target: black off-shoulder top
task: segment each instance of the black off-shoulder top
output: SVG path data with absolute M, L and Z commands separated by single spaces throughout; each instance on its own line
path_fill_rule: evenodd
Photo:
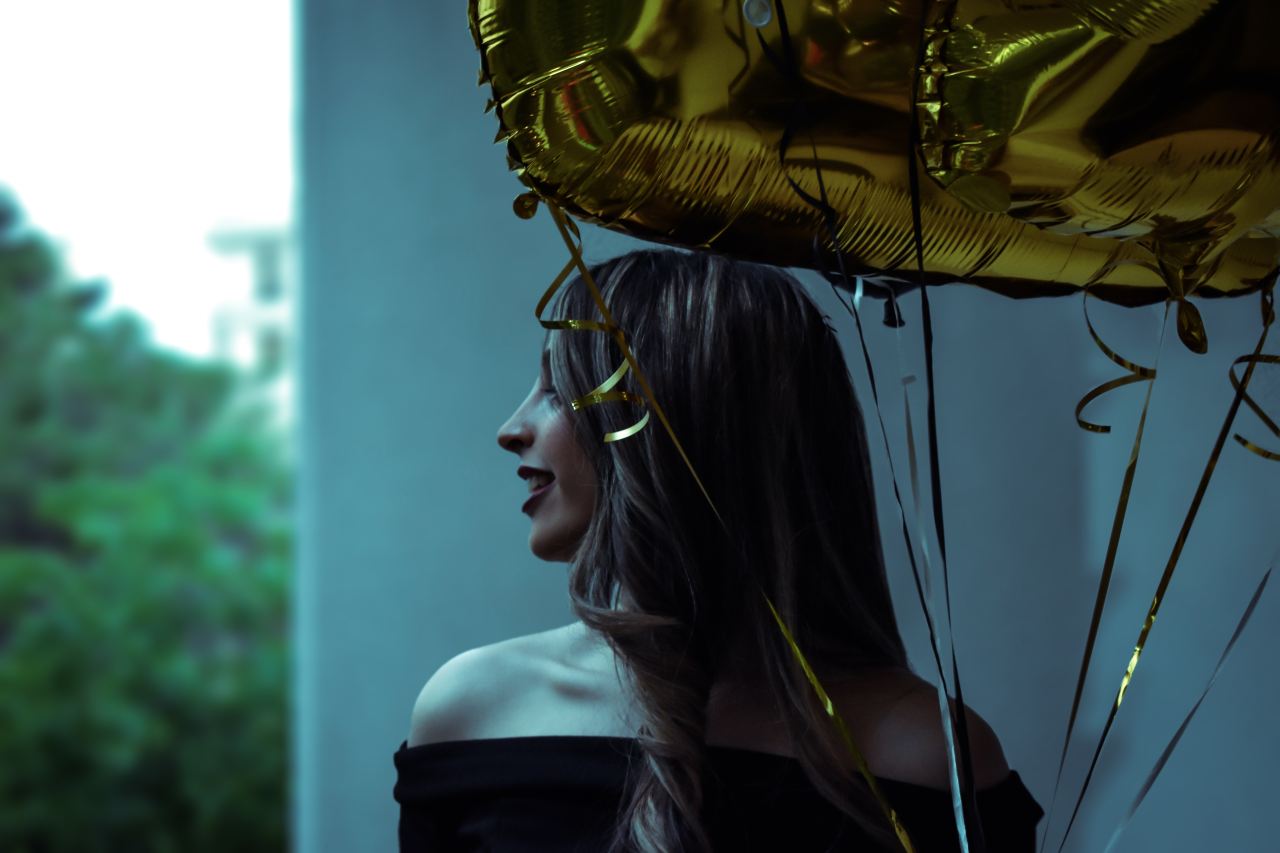
M 599 736 L 536 736 L 438 742 L 408 748 L 406 740 L 392 758 L 398 773 L 393 795 L 400 805 L 399 840 L 401 853 L 552 851 L 556 853 L 603 851 L 616 818 L 630 761 L 641 754 L 634 739 Z M 867 853 L 873 849 L 854 824 L 817 792 L 793 757 L 714 745 L 708 748 L 703 816 L 716 851 Z M 1033 853 L 1042 809 L 1014 770 L 1003 781 L 978 791 L 977 798 L 988 853 Z M 959 850 L 950 792 L 877 777 L 882 792 L 899 816 L 918 853 L 952 853 Z

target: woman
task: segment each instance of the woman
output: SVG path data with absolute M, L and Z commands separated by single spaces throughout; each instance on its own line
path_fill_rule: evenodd
M 631 437 L 607 443 L 601 437 L 636 422 L 640 408 L 616 401 L 572 410 L 569 401 L 599 385 L 623 360 L 610 335 L 578 330 L 548 332 L 539 376 L 529 395 L 499 431 L 499 445 L 519 458 L 517 474 L 529 482 L 530 549 L 541 559 L 570 563 L 570 595 L 578 623 L 463 653 L 444 665 L 425 685 L 413 711 L 409 737 L 396 755 L 402 850 L 895 850 L 900 844 L 776 626 L 759 590 L 767 591 L 826 688 L 918 851 L 957 850 L 945 745 L 935 689 L 910 671 L 890 599 L 879 541 L 865 429 L 840 346 L 830 325 L 794 278 L 780 270 L 705 253 L 642 249 L 595 266 L 591 274 L 723 520 L 722 526 L 658 419 Z M 1004 759 L 997 737 L 978 715 L 967 710 L 970 747 L 988 851 L 1032 851 L 1041 811 Z M 574 279 L 552 305 L 558 318 L 597 319 L 598 313 L 584 282 Z

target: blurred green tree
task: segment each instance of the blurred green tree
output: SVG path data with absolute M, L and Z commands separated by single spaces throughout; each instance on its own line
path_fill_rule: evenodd
M 0 849 L 12 853 L 120 851 L 281 851 L 286 843 L 287 602 L 292 559 L 291 514 L 293 477 L 268 412 L 236 403 L 240 375 L 230 364 L 199 362 L 152 346 L 136 316 L 120 313 L 100 321 L 90 317 L 106 285 L 70 281 L 52 244 L 25 226 L 16 204 L 0 193 L 0 804 Z

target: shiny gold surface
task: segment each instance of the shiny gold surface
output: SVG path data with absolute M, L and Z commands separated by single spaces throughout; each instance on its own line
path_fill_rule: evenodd
M 919 113 L 925 277 L 931 284 L 962 280 L 1017 297 L 1071 293 L 1092 282 L 1091 294 L 1120 304 L 1145 304 L 1188 295 L 1231 295 L 1255 290 L 1280 261 L 1280 54 L 1271 44 L 1280 28 L 1280 5 L 1270 0 L 1024 0 L 933 0 L 921 20 L 918 3 L 901 0 L 786 0 L 784 6 L 799 77 L 793 87 L 769 55 L 785 56 L 777 13 L 759 30 L 746 20 L 738 0 L 696 3 L 671 0 L 470 0 L 471 23 L 513 167 L 527 185 L 581 218 L 646 238 L 782 265 L 814 267 L 813 235 L 824 234 L 820 215 L 787 184 L 777 148 L 786 127 L 795 131 L 784 173 L 812 195 L 819 194 L 817 165 L 835 211 L 839 245 L 860 271 L 900 280 L 913 277 L 911 203 L 908 187 L 911 111 Z M 1197 318 L 1188 314 L 1182 339 L 1196 349 Z M 925 57 L 914 93 L 916 57 L 923 26 Z

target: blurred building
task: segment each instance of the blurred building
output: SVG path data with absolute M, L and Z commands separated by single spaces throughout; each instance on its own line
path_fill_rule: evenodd
M 222 228 L 209 235 L 209 245 L 222 255 L 245 258 L 250 268 L 250 283 L 247 291 L 234 296 L 218 308 L 212 316 L 213 353 L 215 358 L 234 364 L 244 372 L 245 380 L 239 393 L 242 404 L 265 406 L 271 414 L 274 426 L 287 438 L 291 436 L 295 417 L 295 309 L 297 286 L 294 237 L 290 228 L 281 226 Z

